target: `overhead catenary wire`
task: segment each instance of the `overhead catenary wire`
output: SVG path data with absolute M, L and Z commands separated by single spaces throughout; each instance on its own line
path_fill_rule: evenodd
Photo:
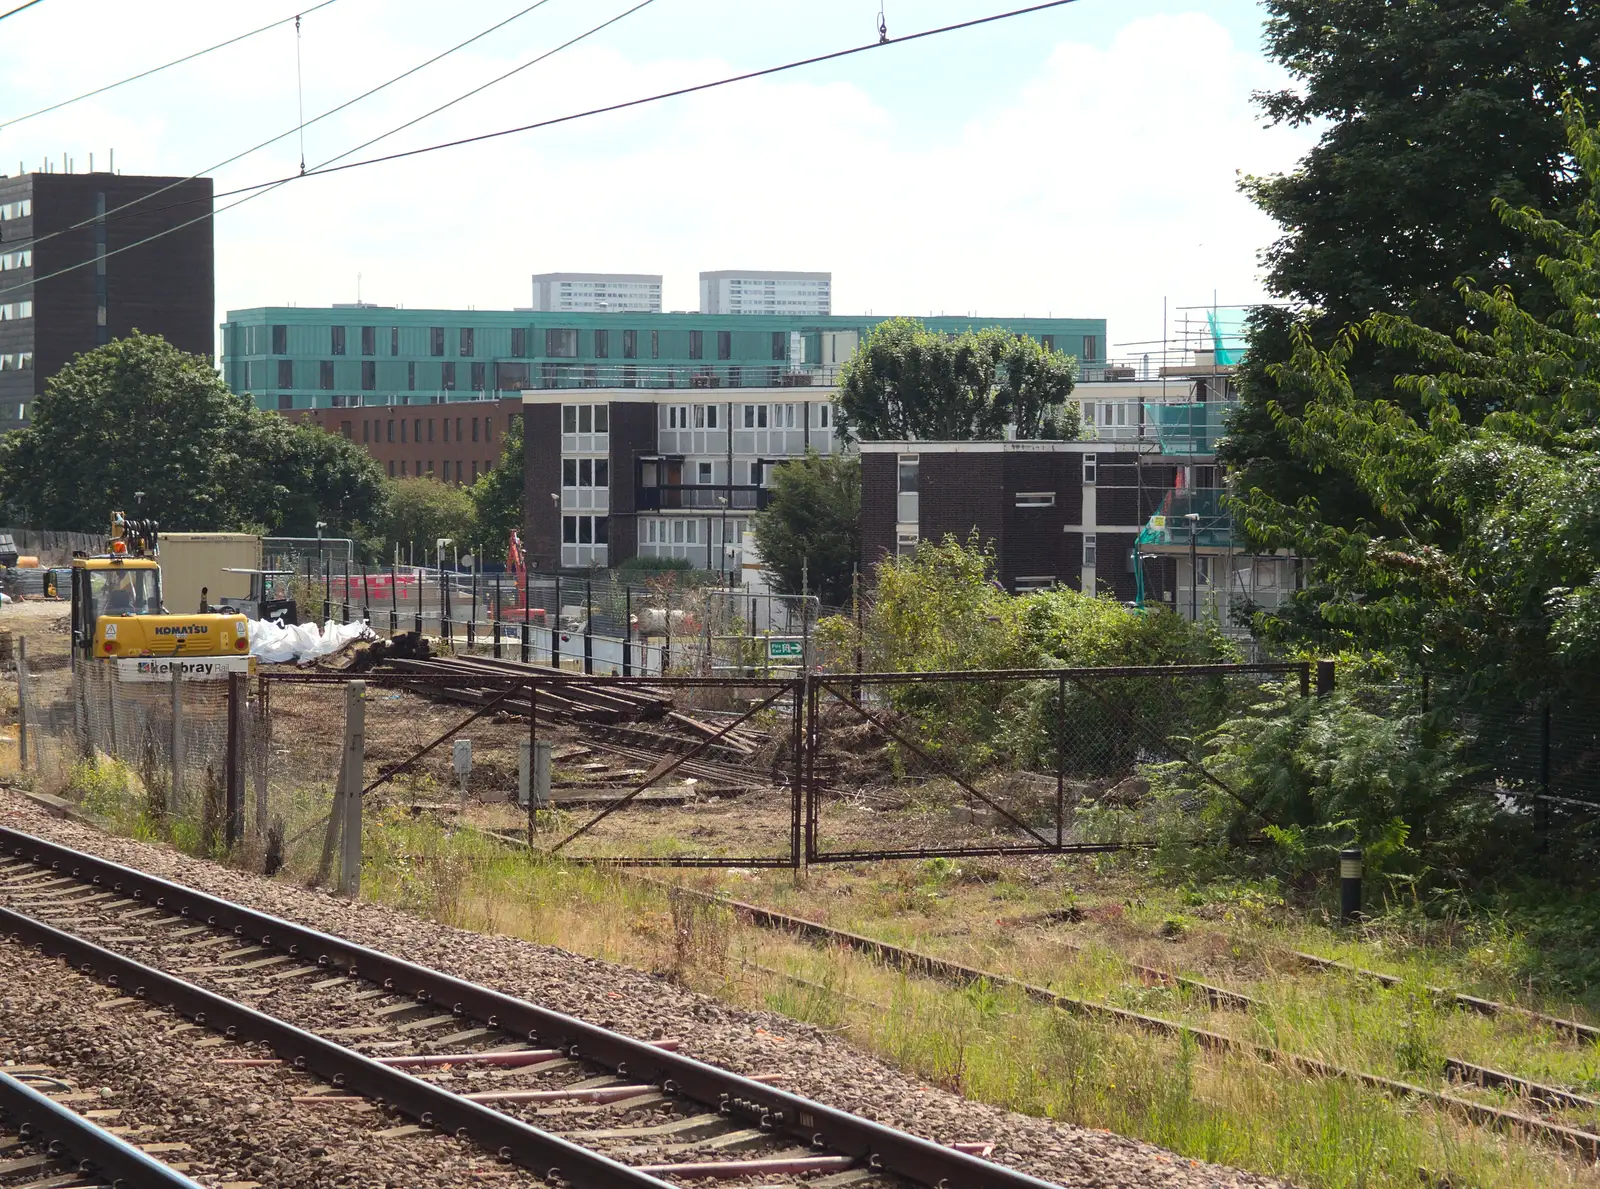
M 293 21 L 298 25 L 300 17 L 333 4 L 337 0 L 323 0 L 291 17 L 286 17 L 173 60 L 17 117 L 0 121 L 0 130 L 107 92 L 259 35 Z M 1 19 L 41 1 L 30 0 L 30 3 L 0 15 Z
M 17 14 L 42 2 L 42 0 L 26 0 L 26 2 L 0 14 L 0 20 Z
M 136 206 L 141 208 L 138 214 L 147 215 L 202 201 L 197 199 L 155 207 L 143 205 L 160 196 L 298 133 L 303 137 L 304 129 L 336 114 L 396 84 L 512 23 L 547 4 L 551 0 L 536 0 L 520 10 L 408 69 L 307 120 L 302 119 L 296 126 L 186 177 L 108 210 L 102 215 L 97 215 L 53 232 L 8 244 L 11 250 L 27 249 L 60 235 L 95 224 L 119 221 L 122 213 Z M 224 197 L 243 191 L 233 191 L 212 197 Z M 305 171 L 302 147 L 301 172 Z
M 240 201 L 206 213 L 119 248 L 18 285 L 0 289 L 0 295 L 29 288 L 35 283 L 94 265 L 99 259 L 137 248 L 273 191 L 291 182 L 386 163 L 625 110 L 865 53 L 870 51 L 900 45 L 1062 7 L 1079 0 L 1046 0 L 1037 4 L 924 30 L 885 41 L 876 41 L 671 90 L 501 130 L 479 134 L 343 164 L 326 163 L 301 174 L 294 174 L 216 194 L 213 199 L 245 195 Z

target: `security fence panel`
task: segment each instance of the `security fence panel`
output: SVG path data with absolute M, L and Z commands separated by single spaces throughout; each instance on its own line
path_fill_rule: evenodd
M 1213 828 L 1206 816 L 1229 812 L 1236 803 L 1226 780 L 1207 765 L 1206 740 L 1236 716 L 1307 694 L 1309 675 L 1305 665 L 1210 665 L 1018 671 L 824 675 L 811 677 L 810 737 L 807 749 L 806 857 L 811 862 L 1026 853 L 1075 853 L 1145 848 Z

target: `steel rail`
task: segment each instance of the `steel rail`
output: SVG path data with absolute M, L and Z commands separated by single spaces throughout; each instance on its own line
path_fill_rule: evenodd
M 476 1102 L 283 1021 L 6 907 L 0 906 L 0 932 L 42 949 L 48 956 L 65 958 L 81 972 L 99 976 L 130 995 L 166 1006 L 231 1039 L 266 1043 L 298 1069 L 317 1074 L 334 1084 L 399 1110 L 423 1124 L 468 1137 L 549 1180 L 602 1189 L 670 1189 L 667 1183 Z
M 925 1185 L 969 1189 L 1057 1189 L 1051 1183 L 728 1071 L 476 984 L 92 855 L 0 826 L 0 851 L 218 928 L 230 929 L 235 935 L 375 983 L 543 1045 L 566 1049 L 570 1056 L 607 1067 L 620 1074 L 751 1122 L 767 1132 L 790 1135 L 816 1150 L 852 1157 L 870 1170 L 901 1176 Z M 360 1061 L 366 1076 L 398 1077 L 433 1090 L 437 1088 L 296 1029 L 296 1034 Z M 121 962 L 135 963 L 66 934 L 56 935 Z M 192 991 L 200 990 L 171 976 L 162 976 Z M 248 1008 L 237 1008 L 253 1017 L 271 1020 Z M 0 924 L 15 914 L 0 908 Z M 661 1184 L 653 1180 L 599 1183 Z
M 0 1070 L 0 1115 L 23 1127 L 25 1140 L 33 1141 L 36 1134 L 54 1148 L 59 1145 L 63 1160 L 77 1158 L 77 1172 L 103 1178 L 115 1189 L 201 1189 L 198 1183 L 18 1080 Z

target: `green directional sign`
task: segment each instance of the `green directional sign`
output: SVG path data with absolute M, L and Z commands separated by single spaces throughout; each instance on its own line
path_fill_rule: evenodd
M 803 643 L 801 639 L 768 637 L 768 660 L 801 660 L 803 656 Z

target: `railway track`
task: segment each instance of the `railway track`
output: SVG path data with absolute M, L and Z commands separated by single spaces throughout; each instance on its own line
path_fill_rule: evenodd
M 699 1184 L 840 1186 L 879 1187 L 919 1185 L 949 1189 L 1046 1189 L 1049 1183 L 982 1158 L 989 1145 L 943 1146 L 782 1090 L 781 1072 L 750 1078 L 678 1054 L 671 1043 L 640 1040 L 190 888 L 25 834 L 0 827 L 0 931 L 119 990 L 103 1009 L 164 1006 L 233 1042 L 262 1044 L 271 1056 L 217 1048 L 219 1062 L 281 1064 L 322 1078 L 322 1090 L 293 1100 L 306 1111 L 384 1108 L 417 1126 L 455 1134 L 552 1182 L 601 1188 Z
M 0 1069 L 0 1184 L 24 1186 L 44 1183 L 88 1189 L 201 1189 L 195 1181 L 53 1097 L 45 1090 L 64 1091 L 67 1096 L 78 1097 L 71 1085 L 49 1075 L 44 1067 Z M 106 1116 L 120 1113 L 111 1109 L 97 1112 Z
M 1253 1058 L 1316 1077 L 1348 1081 L 1401 1098 L 1427 1102 L 1454 1115 L 1503 1132 L 1532 1136 L 1600 1162 L 1600 1130 L 1571 1126 L 1418 1085 L 1157 1016 L 1071 996 L 997 972 L 980 969 L 764 907 L 636 874 L 634 879 L 723 906 L 751 924 L 806 940 L 853 950 L 889 967 L 956 986 L 983 986 L 1009 988 L 1036 1002 L 1158 1035 L 1190 1038 L 1210 1052 Z M 1600 1099 L 1447 1056 L 1440 1072 L 1452 1082 L 1510 1092 L 1535 1107 L 1553 1111 L 1575 1110 L 1600 1112 Z M 1205 982 L 1131 962 L 1128 968 L 1144 982 L 1180 987 L 1205 998 L 1213 1008 L 1246 1012 L 1262 1006 L 1256 999 Z M 1572 1021 L 1457 994 L 1458 1005 L 1485 1014 L 1513 1014 L 1581 1038 Z M 783 971 L 768 972 L 789 979 Z

